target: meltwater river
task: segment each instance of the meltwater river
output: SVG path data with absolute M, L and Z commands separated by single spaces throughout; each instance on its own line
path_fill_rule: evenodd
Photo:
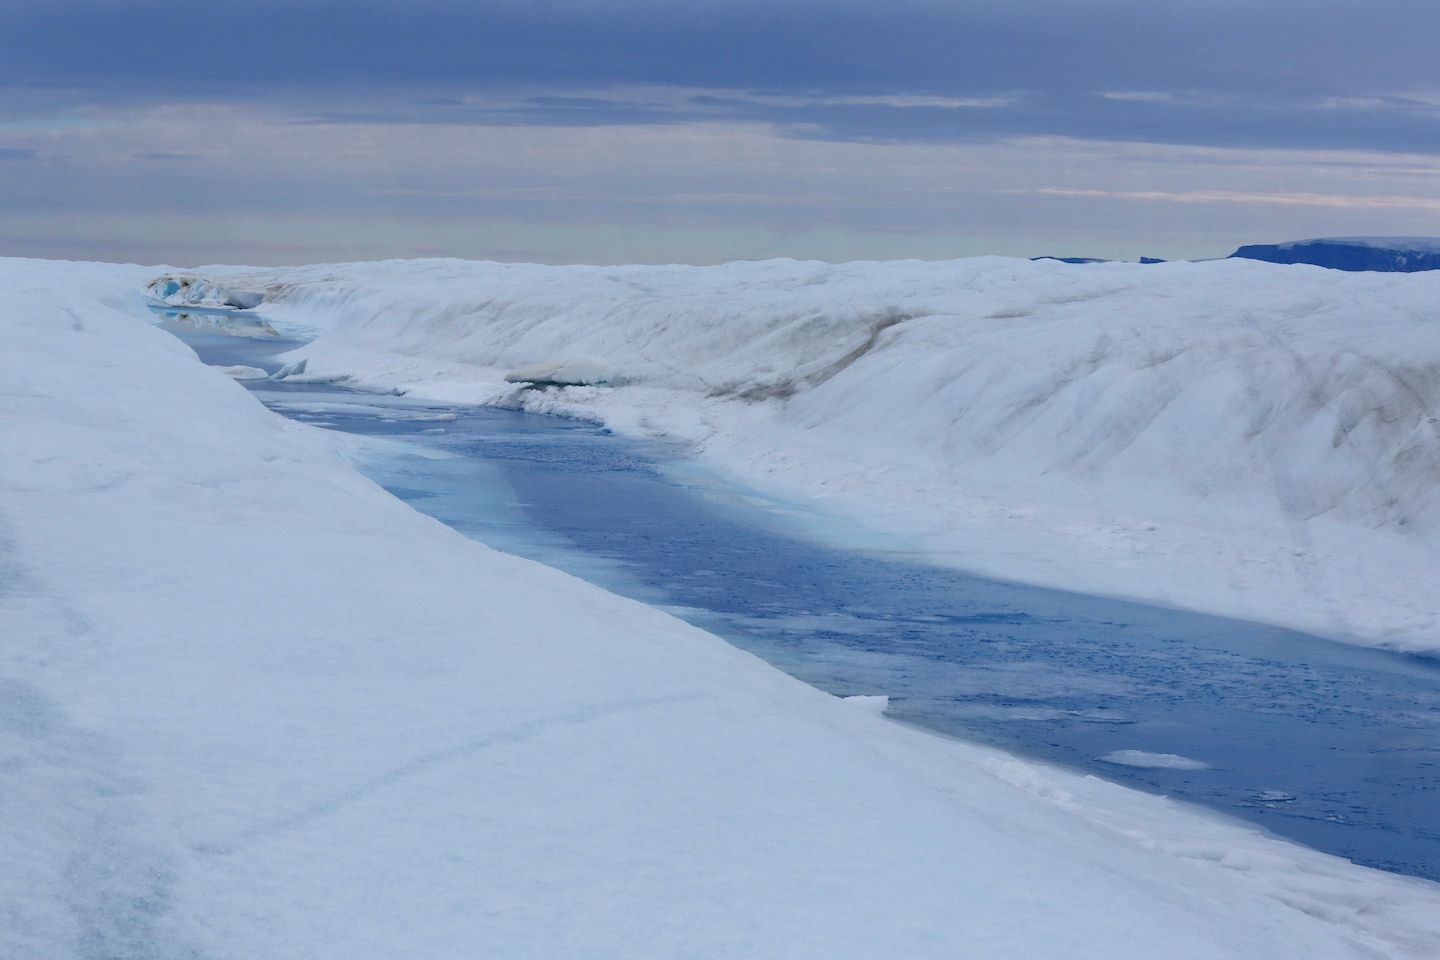
M 620 593 L 662 606 L 831 693 L 890 695 L 890 716 L 1210 807 L 1314 847 L 1383 869 L 1440 880 L 1440 661 L 1364 649 L 1265 626 L 990 580 L 903 559 L 818 545 L 788 527 L 783 513 L 693 471 L 674 470 L 675 451 L 619 438 L 592 424 L 490 408 L 443 407 L 329 387 L 252 381 L 255 395 L 283 414 L 329 428 L 405 441 L 365 467 L 372 477 L 417 508 L 490 545 L 559 567 Z M 276 367 L 269 355 L 297 344 L 215 335 L 170 322 L 208 363 Z

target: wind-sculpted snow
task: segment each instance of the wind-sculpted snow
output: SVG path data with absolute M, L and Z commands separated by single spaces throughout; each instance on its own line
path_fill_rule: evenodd
M 329 330 L 295 355 L 310 359 L 310 374 L 454 399 L 521 403 L 532 409 L 601 418 L 616 427 L 690 440 L 709 462 L 743 481 L 849 516 L 935 558 L 983 573 L 1274 622 L 1341 638 L 1414 650 L 1440 649 L 1440 428 L 1440 275 L 1359 275 L 1246 262 L 1070 265 L 986 258 L 946 263 L 740 263 L 714 267 L 558 267 L 425 260 L 234 274 L 235 281 L 278 291 L 267 312 L 277 323 Z M 506 371 L 576 355 L 591 357 L 628 386 L 516 392 L 501 381 Z

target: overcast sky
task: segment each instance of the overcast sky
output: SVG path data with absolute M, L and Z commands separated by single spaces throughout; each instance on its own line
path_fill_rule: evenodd
M 1381 8 L 1331 1 L 982 0 L 975 2 L 724 0 L 695 5 L 634 0 L 206 3 L 202 0 L 3 0 L 0 4 L 0 254 L 170 262 L 286 262 L 439 255 L 560 262 L 695 261 L 781 256 L 837 259 L 979 255 L 1222 256 L 1240 243 L 1328 235 L 1440 235 L 1440 3 L 1395 0 Z

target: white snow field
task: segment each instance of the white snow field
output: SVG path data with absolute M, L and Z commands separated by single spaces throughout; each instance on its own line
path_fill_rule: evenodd
M 0 273 L 0 785 L 0 955 L 10 960 L 85 958 L 327 960 L 590 958 L 1196 958 L 1432 958 L 1440 954 L 1440 887 L 1354 866 L 1148 795 L 899 726 L 877 715 L 877 699 L 834 699 L 661 612 L 471 541 L 414 511 L 353 471 L 323 432 L 284 420 L 145 319 L 139 268 L 3 259 Z
M 270 291 L 262 312 L 282 326 L 324 333 L 293 356 L 309 359 L 308 374 L 453 400 L 500 402 L 600 419 L 619 430 L 664 435 L 691 442 L 703 461 L 735 481 L 858 522 L 885 542 L 973 572 L 1295 627 L 1338 639 L 1413 651 L 1440 651 L 1440 276 L 1354 273 L 1236 260 L 1196 263 L 1087 265 L 981 258 L 954 262 L 824 263 L 776 261 L 707 267 L 554 267 L 449 261 L 410 261 L 263 271 L 207 269 L 228 284 Z M 503 378 L 516 367 L 560 368 L 577 356 L 625 386 L 517 392 Z

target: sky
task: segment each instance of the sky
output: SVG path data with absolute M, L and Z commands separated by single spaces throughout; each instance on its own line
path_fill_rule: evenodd
M 218 262 L 272 264 L 427 256 L 554 262 L 709 262 L 782 256 L 832 260 L 1017 255 L 1192 258 L 1225 255 L 1242 243 L 1344 235 L 1440 235 L 1440 78 L 1432 43 L 1440 33 L 1440 3 L 1396 0 L 1379 8 L 1334 0 L 1009 0 L 835 0 L 715 0 L 702 4 L 631 0 L 372 0 L 208 2 L 201 0 L 0 0 L 0 254 L 193 265 Z

